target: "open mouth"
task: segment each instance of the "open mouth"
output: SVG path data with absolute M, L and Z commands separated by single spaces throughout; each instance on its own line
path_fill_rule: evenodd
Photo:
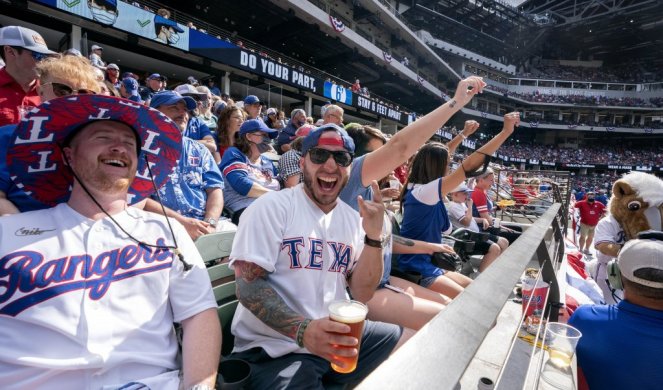
M 104 164 L 116 167 L 126 167 L 127 165 L 126 163 L 120 160 L 116 159 L 105 159 L 107 160 L 102 160 L 102 164 L 103 162 Z
M 317 180 L 318 184 L 323 191 L 332 191 L 335 187 L 338 180 L 337 178 L 336 178 L 319 177 Z

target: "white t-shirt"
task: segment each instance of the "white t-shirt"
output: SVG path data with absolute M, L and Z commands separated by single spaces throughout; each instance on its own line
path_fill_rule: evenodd
M 464 203 L 460 203 L 452 201 L 447 205 L 447 210 L 452 224 L 455 229 L 460 228 L 466 228 L 474 232 L 479 232 L 479 227 L 474 219 L 470 213 L 471 221 L 469 226 L 465 226 L 461 221 L 465 216 L 467 211 L 467 205 Z
M 179 367 L 176 358 L 178 348 L 172 322 L 180 322 L 202 311 L 216 306 L 210 283 L 201 258 L 184 228 L 176 220 L 171 222 L 180 249 L 193 268 L 185 274 L 180 260 L 169 250 L 143 248 L 130 239 L 108 218 L 95 221 L 85 217 L 63 203 L 53 208 L 0 218 L 0 357 L 0 382 L 3 388 L 38 389 L 99 389 L 106 385 L 121 386 L 126 383 L 160 375 L 164 381 L 152 382 L 152 388 L 176 389 L 179 382 L 176 371 Z M 130 207 L 113 217 L 124 229 L 137 239 L 149 244 L 174 245 L 164 217 Z
M 613 243 L 623 245 L 625 241 L 625 233 L 619 223 L 610 213 L 599 221 L 595 229 L 594 238 L 594 247 L 601 243 Z M 611 260 L 615 258 L 607 255 L 606 255 L 597 250 L 597 260 L 605 265 Z
M 333 210 L 326 214 L 304 193 L 303 184 L 295 187 L 263 195 L 250 205 L 243 214 L 232 248 L 230 266 L 237 260 L 252 262 L 268 271 L 267 281 L 284 300 L 289 307 L 307 318 L 317 319 L 328 316 L 327 306 L 334 300 L 347 298 L 347 283 L 346 278 L 354 267 L 363 249 L 364 233 L 358 213 L 340 199 Z M 240 304 L 233 319 L 232 332 L 235 337 L 235 351 L 241 351 L 261 346 L 271 357 L 278 357 L 292 352 L 309 353 L 306 349 L 299 347 L 294 340 L 273 330 Z

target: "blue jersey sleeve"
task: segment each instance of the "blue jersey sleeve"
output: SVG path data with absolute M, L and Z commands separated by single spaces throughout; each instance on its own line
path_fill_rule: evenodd
M 220 164 L 220 168 L 227 185 L 230 185 L 235 191 L 241 195 L 246 196 L 253 185 L 253 181 L 249 178 L 247 160 L 246 156 L 238 149 L 234 147 L 230 147 L 224 154 Z

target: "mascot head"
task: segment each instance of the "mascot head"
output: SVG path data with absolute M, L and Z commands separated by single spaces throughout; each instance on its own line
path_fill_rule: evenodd
M 647 230 L 663 230 L 663 180 L 653 175 L 640 172 L 632 172 L 625 175 L 613 184 L 613 194 L 608 206 L 610 212 L 623 228 L 627 240 L 636 238 L 638 233 Z

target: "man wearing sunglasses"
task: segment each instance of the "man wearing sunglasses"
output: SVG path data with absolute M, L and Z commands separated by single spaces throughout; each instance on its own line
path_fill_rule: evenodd
M 49 49 L 41 35 L 33 30 L 18 26 L 8 26 L 0 29 L 0 56 L 6 65 L 0 71 L 0 126 L 19 123 L 21 117 L 21 113 L 30 107 L 38 106 L 41 102 L 37 90 L 39 83 L 35 69 L 38 62 L 47 56 L 57 54 Z
M 251 364 L 250 388 L 293 388 L 322 389 L 322 379 L 343 383 L 358 383 L 383 361 L 406 337 L 401 338 L 402 329 L 394 324 L 365 321 L 361 342 L 352 337 L 339 337 L 338 333 L 348 332 L 349 326 L 329 320 L 327 308 L 331 301 L 348 298 L 348 289 L 354 299 L 365 302 L 373 296 L 382 271 L 382 231 L 384 209 L 376 182 L 371 183 L 376 193 L 374 201 L 359 199 L 359 214 L 337 198 L 347 181 L 354 150 L 354 142 L 342 128 L 330 123 L 312 131 L 303 140 L 301 163 L 305 183 L 290 188 L 265 194 L 252 203 L 243 214 L 230 256 L 230 265 L 235 271 L 239 301 L 232 327 L 235 341 L 233 357 L 244 359 Z M 350 374 L 340 374 L 331 370 L 330 361 L 343 366 L 338 356 L 354 356 L 358 355 L 358 368 Z

